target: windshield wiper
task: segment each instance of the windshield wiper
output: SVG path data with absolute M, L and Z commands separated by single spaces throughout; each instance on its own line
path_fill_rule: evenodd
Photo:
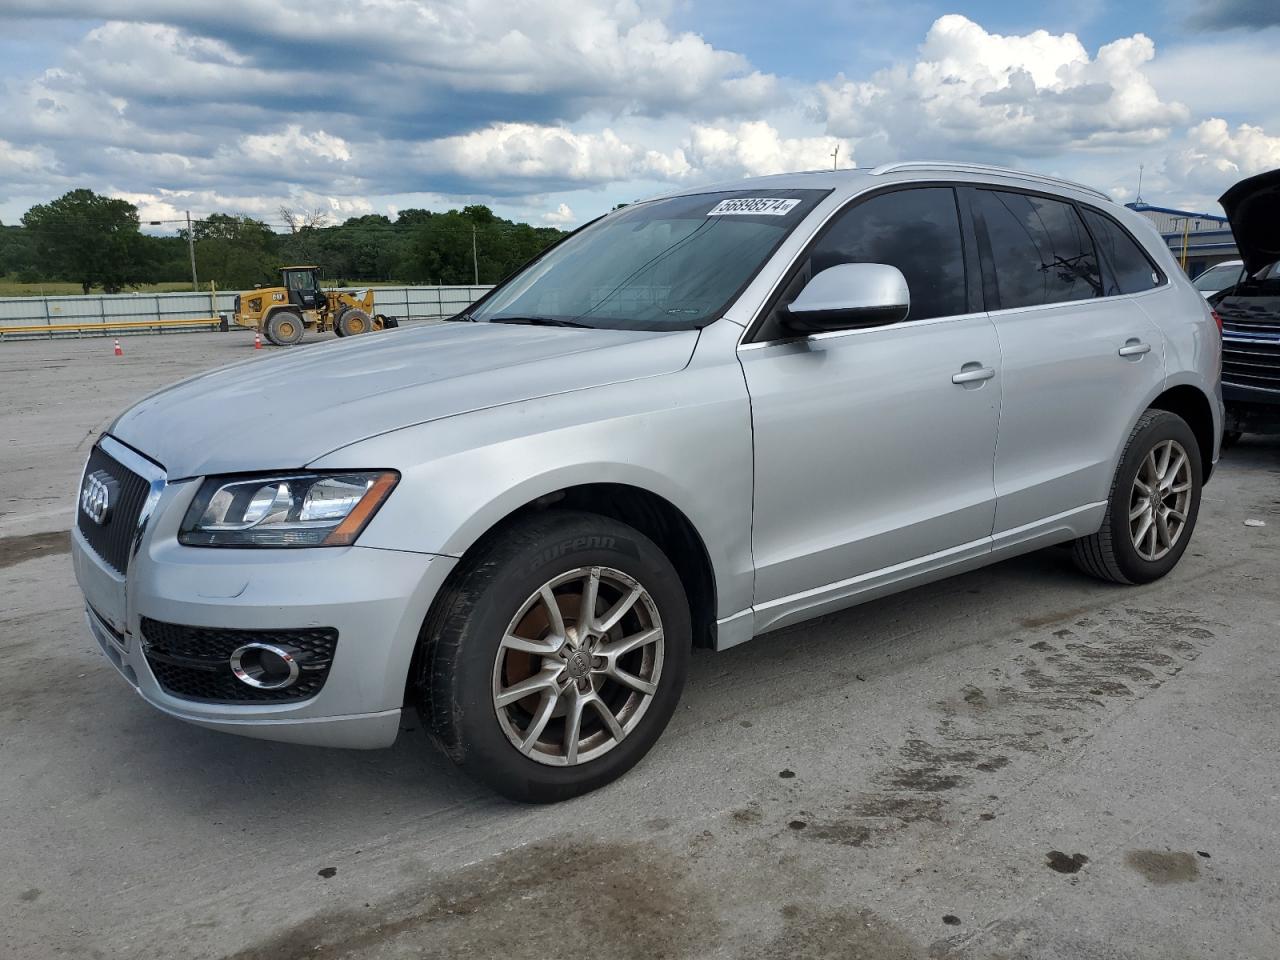
M 448 317 L 442 318 L 442 322 L 476 322 L 474 318 L 468 311 Z
M 585 328 L 591 328 L 591 325 L 572 320 L 541 316 L 517 316 L 503 315 L 490 318 L 489 323 L 521 324 L 528 325 Z

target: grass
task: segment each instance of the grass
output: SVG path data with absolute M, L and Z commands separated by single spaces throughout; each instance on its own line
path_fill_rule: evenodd
M 21 282 L 11 277 L 0 277 L 0 297 L 83 295 L 82 285 L 73 282 L 51 281 L 28 283 Z M 131 288 L 125 293 L 190 292 L 191 286 L 189 282 L 166 282 L 154 284 L 142 285 L 136 288 Z M 101 288 L 93 288 L 91 294 L 102 294 Z

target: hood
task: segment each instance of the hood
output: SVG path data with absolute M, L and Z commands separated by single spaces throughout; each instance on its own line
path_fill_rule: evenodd
M 1219 199 L 1228 219 L 1247 272 L 1251 275 L 1280 259 L 1280 169 L 1253 176 L 1237 183 L 1225 192 Z
M 453 322 L 343 339 L 249 360 L 183 381 L 148 397 L 120 416 L 107 432 L 162 464 L 171 479 L 217 473 L 300 468 L 328 452 L 380 433 L 476 410 L 565 392 L 675 372 L 686 367 L 698 337 L 698 331 L 652 332 Z

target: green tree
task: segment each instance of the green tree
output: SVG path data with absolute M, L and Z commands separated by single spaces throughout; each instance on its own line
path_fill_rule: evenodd
M 193 224 L 198 273 L 202 280 L 211 280 L 224 289 L 248 289 L 255 284 L 270 282 L 276 274 L 276 236 L 265 223 L 247 217 L 215 213 Z M 185 239 L 185 229 L 179 233 Z
M 49 203 L 33 206 L 21 219 L 30 232 L 38 261 L 49 276 L 79 282 L 87 295 L 93 286 L 101 286 L 105 292 L 112 293 L 148 281 L 154 266 L 151 246 L 140 232 L 136 207 L 124 200 L 101 196 L 88 189 L 76 189 Z
M 30 232 L 20 227 L 0 227 L 0 276 L 14 275 L 24 281 L 37 282 L 40 278 Z

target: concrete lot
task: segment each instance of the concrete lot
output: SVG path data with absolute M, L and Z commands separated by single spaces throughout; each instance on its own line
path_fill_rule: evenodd
M 1110 588 L 1076 574 L 1062 550 L 1044 552 L 768 636 L 723 654 L 697 653 L 682 708 L 650 757 L 618 784 L 553 809 L 511 806 L 467 781 L 430 747 L 412 714 L 391 751 L 354 753 L 275 745 L 209 733 L 160 716 L 131 693 L 86 635 L 63 535 L 80 467 L 98 431 L 131 399 L 185 374 L 255 354 L 243 334 L 129 338 L 117 359 L 108 340 L 0 344 L 0 897 L 0 957 L 203 958 L 401 957 L 816 958 L 1273 958 L 1280 954 L 1280 727 L 1280 441 L 1249 438 L 1225 459 L 1209 487 L 1191 550 L 1171 577 L 1147 588 Z

